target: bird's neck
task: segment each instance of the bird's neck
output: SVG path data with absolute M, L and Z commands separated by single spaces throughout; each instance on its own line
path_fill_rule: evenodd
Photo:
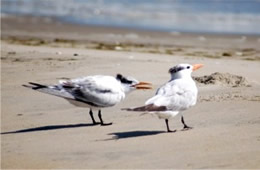
M 122 84 L 122 89 L 125 94 L 127 94 L 131 92 L 133 90 L 129 89 L 131 88 L 127 86 Z
M 187 79 L 187 80 L 191 79 L 192 81 L 192 77 L 189 75 L 173 74 L 171 76 L 171 80 L 180 79 Z

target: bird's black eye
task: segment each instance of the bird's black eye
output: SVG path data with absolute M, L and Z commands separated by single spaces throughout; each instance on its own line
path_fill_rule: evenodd
M 187 69 L 190 69 L 190 66 L 187 66 Z

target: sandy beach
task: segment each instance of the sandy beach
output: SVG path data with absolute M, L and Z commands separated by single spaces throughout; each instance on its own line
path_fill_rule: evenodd
M 167 168 L 184 169 L 223 169 L 231 168 L 256 169 L 260 168 L 260 57 L 260 36 L 248 35 L 227 35 L 197 34 L 173 32 L 162 32 L 106 27 L 72 25 L 59 22 L 49 18 L 19 17 L 4 16 L 1 20 L 1 155 L 1 169 L 108 169 L 126 168 L 133 169 L 163 169 Z M 103 109 L 103 117 L 106 122 L 113 122 L 113 125 L 104 127 L 97 125 L 93 126 L 87 109 L 74 107 L 63 99 L 41 93 L 22 87 L 22 85 L 30 81 L 45 84 L 57 83 L 60 78 L 73 78 L 96 74 L 115 75 L 119 73 L 134 77 L 140 80 L 153 83 L 153 90 L 147 91 L 136 91 L 130 94 L 124 101 L 112 108 Z M 165 122 L 152 115 L 142 115 L 138 113 L 122 111 L 121 108 L 143 105 L 146 100 L 155 94 L 156 89 L 169 80 L 168 68 L 180 63 L 201 63 L 205 66 L 192 74 L 198 82 L 199 94 L 197 105 L 183 113 L 186 123 L 194 128 L 187 131 L 181 131 L 182 127 L 179 115 L 169 121 L 171 129 L 177 129 L 177 133 L 166 133 Z

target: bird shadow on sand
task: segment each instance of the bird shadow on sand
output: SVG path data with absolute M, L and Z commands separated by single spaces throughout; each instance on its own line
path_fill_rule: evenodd
M 164 131 L 129 131 L 125 132 L 117 132 L 107 134 L 109 135 L 113 135 L 112 138 L 108 139 L 105 140 L 112 140 L 123 139 L 130 138 L 139 137 L 150 136 L 159 134 L 163 133 L 167 133 Z
M 23 133 L 36 132 L 41 131 L 45 131 L 61 129 L 75 128 L 84 127 L 95 126 L 99 124 L 86 124 L 82 123 L 80 124 L 76 124 L 60 125 L 51 125 L 38 127 L 32 128 L 23 129 L 14 131 L 5 132 L 1 132 L 1 135 L 10 134 Z

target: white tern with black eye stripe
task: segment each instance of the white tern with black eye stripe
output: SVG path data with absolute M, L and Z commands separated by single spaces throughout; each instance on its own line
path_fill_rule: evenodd
M 165 120 L 168 132 L 174 132 L 176 131 L 171 131 L 169 127 L 168 120 L 172 117 L 196 104 L 197 98 L 198 90 L 194 81 L 191 76 L 192 72 L 202 67 L 204 65 L 200 64 L 191 65 L 189 64 L 179 64 L 169 69 L 169 73 L 171 74 L 171 79 L 166 83 L 159 88 L 154 96 L 146 101 L 145 105 L 140 107 L 130 108 L 124 108 L 123 110 L 131 111 L 135 111 L 147 113 L 152 113 L 158 115 L 158 117 Z M 181 118 L 185 130 L 192 128 L 185 124 L 183 116 Z
M 89 114 L 90 114 L 93 124 L 98 124 L 94 118 L 92 109 L 98 109 L 99 111 L 98 116 L 100 120 L 100 125 L 110 125 L 113 123 L 104 123 L 102 119 L 101 112 L 101 108 L 111 107 L 122 101 L 126 96 L 126 94 L 134 90 L 139 89 L 151 89 L 151 83 L 141 82 L 133 78 L 121 76 L 123 75 L 117 73 L 116 77 L 111 76 L 99 75 L 89 76 L 80 78 L 72 79 L 60 80 L 59 84 L 53 85 L 44 85 L 36 83 L 30 82 L 29 85 L 22 85 L 25 87 L 41 92 L 60 97 L 65 99 L 75 106 L 84 107 L 90 108 Z

